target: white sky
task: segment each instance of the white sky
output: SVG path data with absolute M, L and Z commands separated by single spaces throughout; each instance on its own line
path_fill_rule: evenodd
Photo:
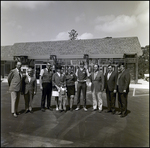
M 149 45 L 149 1 L 1 1 L 1 46 L 9 45 L 13 45 L 14 43 L 25 42 L 51 41 L 56 40 L 68 40 L 70 35 L 67 33 L 74 29 L 78 32 L 78 39 L 88 39 L 110 37 L 133 37 L 137 36 L 142 47 Z

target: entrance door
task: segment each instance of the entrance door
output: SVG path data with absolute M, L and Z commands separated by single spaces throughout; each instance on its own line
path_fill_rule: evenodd
M 41 69 L 42 69 L 46 68 L 46 64 L 35 64 L 35 71 L 36 79 L 39 79 L 39 77 Z

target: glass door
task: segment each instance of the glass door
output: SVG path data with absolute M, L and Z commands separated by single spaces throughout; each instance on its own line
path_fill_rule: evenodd
M 42 69 L 46 68 L 46 64 L 35 64 L 35 73 L 36 79 L 39 79 L 41 69 Z

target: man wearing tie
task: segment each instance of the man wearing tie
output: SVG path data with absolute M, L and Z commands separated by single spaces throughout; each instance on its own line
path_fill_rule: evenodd
M 103 72 L 99 71 L 99 66 L 100 65 L 96 64 L 94 66 L 94 72 L 92 72 L 90 76 L 89 77 L 89 78 L 92 83 L 91 87 L 93 102 L 93 111 L 96 111 L 97 110 L 97 106 L 100 114 L 102 111 L 103 100 L 102 99 L 102 95 L 104 88 L 104 77 Z
M 18 114 L 18 106 L 20 97 L 21 83 L 21 79 L 22 75 L 21 68 L 22 64 L 19 60 L 16 64 L 16 68 L 11 70 L 8 76 L 8 80 L 9 90 L 11 94 L 11 111 L 12 115 L 16 118 Z
M 117 79 L 117 74 L 114 70 L 113 72 L 113 68 L 112 65 L 108 65 L 106 74 L 105 75 L 105 85 L 107 100 L 107 105 L 108 109 L 107 109 L 106 113 L 112 112 L 112 114 L 115 114 L 116 111 L 115 110 L 116 94 L 117 86 L 116 87 Z
M 26 76 L 23 77 L 22 80 L 21 92 L 24 96 L 25 104 L 25 113 L 29 113 L 27 112 L 33 113 L 32 108 L 32 104 L 35 93 L 36 95 L 37 89 L 37 83 L 36 79 L 33 75 L 33 69 L 29 67 L 27 70 L 27 72 Z
M 119 117 L 125 117 L 127 114 L 127 101 L 129 89 L 130 79 L 130 75 L 128 70 L 124 68 L 126 67 L 125 66 L 124 63 L 120 63 L 122 64 L 119 64 L 118 69 L 119 75 L 118 73 L 117 85 L 118 97 L 118 101 L 119 111 L 120 109 L 119 115 L 122 115 Z

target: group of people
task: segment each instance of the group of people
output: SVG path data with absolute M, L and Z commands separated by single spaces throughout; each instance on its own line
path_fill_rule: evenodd
M 47 107 L 50 111 L 54 110 L 51 107 L 51 96 L 55 97 L 56 111 L 62 112 L 63 111 L 67 111 L 66 105 L 68 99 L 69 110 L 73 112 L 73 107 L 75 95 L 76 93 L 77 101 L 77 106 L 75 110 L 77 111 L 81 109 L 80 101 L 81 91 L 83 98 L 83 110 L 87 112 L 86 103 L 86 98 L 87 86 L 90 86 L 92 94 L 93 106 L 92 112 L 98 110 L 100 114 L 103 110 L 103 100 L 102 95 L 104 91 L 106 92 L 107 104 L 107 109 L 106 113 L 116 114 L 116 108 L 115 106 L 117 93 L 118 95 L 118 101 L 119 113 L 120 117 L 125 117 L 127 114 L 127 101 L 129 89 L 130 80 L 130 76 L 129 72 L 125 67 L 124 63 L 118 64 L 118 71 L 113 70 L 113 66 L 111 64 L 107 66 L 107 71 L 104 76 L 102 69 L 102 66 L 97 65 L 99 64 L 94 64 L 92 72 L 89 72 L 88 68 L 85 68 L 84 60 L 80 62 L 80 66 L 75 73 L 69 65 L 66 73 L 61 65 L 57 65 L 55 68 L 55 73 L 52 69 L 52 66 L 50 62 L 47 61 L 46 68 L 42 69 L 40 73 L 39 83 L 42 94 L 41 99 L 41 111 L 44 112 L 46 108 L 45 105 L 47 103 Z M 22 62 L 16 62 L 16 68 L 10 71 L 8 78 L 9 89 L 11 93 L 11 112 L 14 117 L 18 117 L 18 106 L 20 94 L 24 95 L 25 103 L 25 113 L 33 113 L 32 106 L 33 98 L 37 91 L 37 81 L 34 75 L 33 69 L 29 67 L 27 70 L 27 74 L 24 76 L 21 71 Z M 74 86 L 77 81 L 77 88 Z M 47 102 L 46 101 L 47 98 Z

